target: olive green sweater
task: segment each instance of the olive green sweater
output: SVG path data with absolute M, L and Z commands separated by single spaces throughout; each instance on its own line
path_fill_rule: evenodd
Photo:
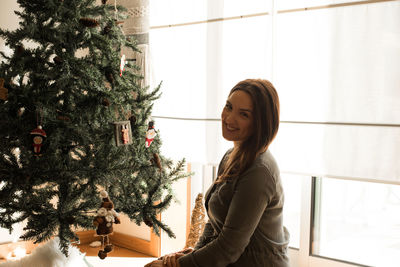
M 193 252 L 180 258 L 179 263 L 181 267 L 262 267 L 288 267 L 287 247 L 289 240 L 289 234 L 282 221 L 282 213 L 284 202 L 284 196 L 278 167 L 271 153 L 267 151 L 258 156 L 250 168 L 237 178 L 221 183 L 212 185 L 205 195 L 205 205 L 209 219 L 202 234 Z M 223 168 L 224 162 L 230 152 L 229 150 L 221 161 L 218 172 L 220 174 Z

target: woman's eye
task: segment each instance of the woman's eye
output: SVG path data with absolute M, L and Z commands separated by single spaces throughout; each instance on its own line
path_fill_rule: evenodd
M 225 107 L 226 108 L 229 110 L 233 109 L 231 108 L 233 107 L 229 104 L 226 104 Z
M 247 113 L 243 112 L 241 114 L 243 117 L 248 118 L 249 116 Z

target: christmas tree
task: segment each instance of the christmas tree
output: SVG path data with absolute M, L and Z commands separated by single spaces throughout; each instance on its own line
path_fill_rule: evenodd
M 122 49 L 136 50 L 135 40 L 130 40 L 123 35 L 119 23 L 124 17 L 125 8 L 108 4 L 106 0 L 99 4 L 94 0 L 17 0 L 22 11 L 16 13 L 20 18 L 19 28 L 14 31 L 0 30 L 0 36 L 13 53 L 0 52 L 0 227 L 11 229 L 13 224 L 27 221 L 22 239 L 42 242 L 54 236 L 60 237 L 60 249 L 67 255 L 69 242 L 79 239 L 74 232 L 77 227 L 92 229 L 99 203 L 99 192 L 106 190 L 113 201 L 117 212 L 123 213 L 138 224 L 144 222 L 158 232 L 162 229 L 173 237 L 171 229 L 156 218 L 156 214 L 167 208 L 173 198 L 171 183 L 187 175 L 182 172 L 184 165 L 183 160 L 175 164 L 159 154 L 161 142 L 154 125 L 150 119 L 153 101 L 159 97 L 160 86 L 152 90 L 138 86 L 141 76 L 137 74 L 137 67 L 132 63 L 126 63 L 121 53 Z

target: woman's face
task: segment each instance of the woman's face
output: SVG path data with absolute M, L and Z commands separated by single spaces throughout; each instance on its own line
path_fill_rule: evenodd
M 235 90 L 228 98 L 226 104 L 223 110 L 221 115 L 222 123 L 222 134 L 225 139 L 229 141 L 234 141 L 235 145 L 245 140 L 250 137 L 253 132 L 253 104 L 250 96 L 246 92 L 239 90 Z

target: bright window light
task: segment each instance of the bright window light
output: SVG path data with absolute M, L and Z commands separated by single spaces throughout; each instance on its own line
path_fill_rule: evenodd
M 400 185 L 394 185 L 324 178 L 317 178 L 315 184 L 315 201 L 312 254 L 370 266 L 398 266 L 400 249 Z

